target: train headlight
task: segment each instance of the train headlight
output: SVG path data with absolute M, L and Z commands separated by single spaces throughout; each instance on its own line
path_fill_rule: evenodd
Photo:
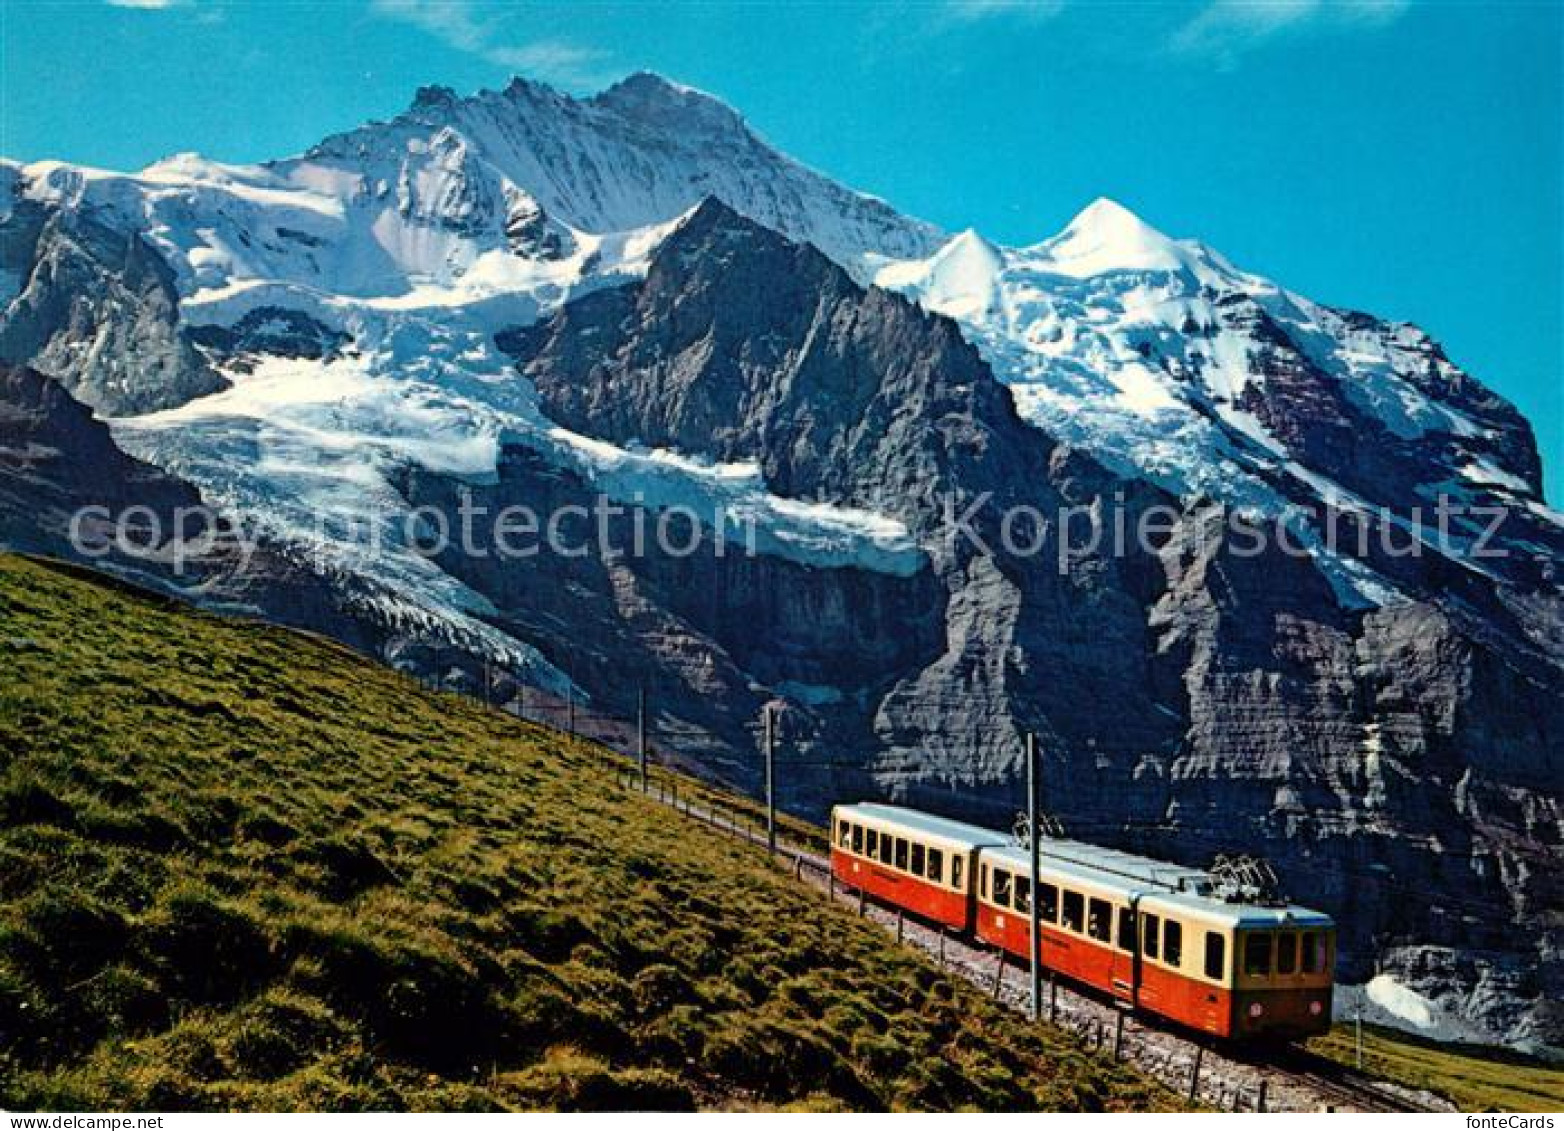
M 1253 1002 L 1248 1008 L 1249 1015 L 1253 1018 L 1260 1018 L 1264 1013 L 1264 1007 L 1262 1003 L 1258 1002 Z
M 1309 1011 L 1311 1015 L 1318 1016 L 1322 1013 L 1323 1007 L 1322 1003 L 1317 1000 L 1309 1003 Z

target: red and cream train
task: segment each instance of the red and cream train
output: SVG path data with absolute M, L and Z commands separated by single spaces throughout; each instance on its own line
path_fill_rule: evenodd
M 1226 1039 L 1298 1039 L 1330 1028 L 1335 925 L 1327 915 L 1294 905 L 1274 906 L 1235 902 L 1215 896 L 1208 873 L 1070 840 L 1046 840 L 1040 850 L 1041 963 L 1044 969 L 1108 993 L 1133 1007 Z M 832 867 L 837 880 L 881 900 L 990 943 L 1029 961 L 1030 908 L 1029 853 L 1004 834 L 906 808 L 878 804 L 838 805 L 831 816 Z

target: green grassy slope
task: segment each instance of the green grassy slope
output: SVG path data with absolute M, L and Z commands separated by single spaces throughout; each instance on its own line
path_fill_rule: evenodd
M 1550 1064 L 1532 1057 L 1496 1049 L 1438 1043 L 1399 1031 L 1367 1025 L 1363 1028 L 1364 1070 L 1374 1075 L 1445 1096 L 1466 1112 L 1491 1111 L 1535 1112 L 1564 1110 L 1564 1065 Z M 1309 1049 L 1347 1065 L 1355 1064 L 1356 1048 L 1352 1025 L 1337 1025 L 1329 1034 L 1309 1042 Z
M 203 615 L 55 566 L 0 555 L 0 1106 L 31 1108 L 468 1108 L 733 1106 L 1146 1108 L 1177 1103 L 1169 1093 L 1049 1032 L 1026 1027 L 769 866 L 762 855 L 621 790 L 591 751 L 456 699 L 433 695 L 339 647 L 275 628 Z

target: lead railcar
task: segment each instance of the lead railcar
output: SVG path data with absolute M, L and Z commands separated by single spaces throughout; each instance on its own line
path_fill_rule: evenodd
M 1041 923 L 1039 960 L 1044 968 L 1188 1027 L 1230 1039 L 1296 1039 L 1329 1030 L 1336 928 L 1328 915 L 1289 903 L 1244 901 L 1220 894 L 1211 874 L 1074 840 L 1049 839 L 1041 846 L 1038 895 Z M 832 816 L 832 869 L 840 882 L 1029 960 L 1030 909 L 1029 852 L 1004 834 L 903 807 L 861 803 L 834 808 Z

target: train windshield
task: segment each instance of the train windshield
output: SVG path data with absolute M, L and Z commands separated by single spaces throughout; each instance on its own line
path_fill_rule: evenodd
M 1323 974 L 1329 970 L 1329 930 L 1258 930 L 1245 933 L 1242 943 L 1242 971 L 1248 977 L 1283 977 L 1301 974 Z

